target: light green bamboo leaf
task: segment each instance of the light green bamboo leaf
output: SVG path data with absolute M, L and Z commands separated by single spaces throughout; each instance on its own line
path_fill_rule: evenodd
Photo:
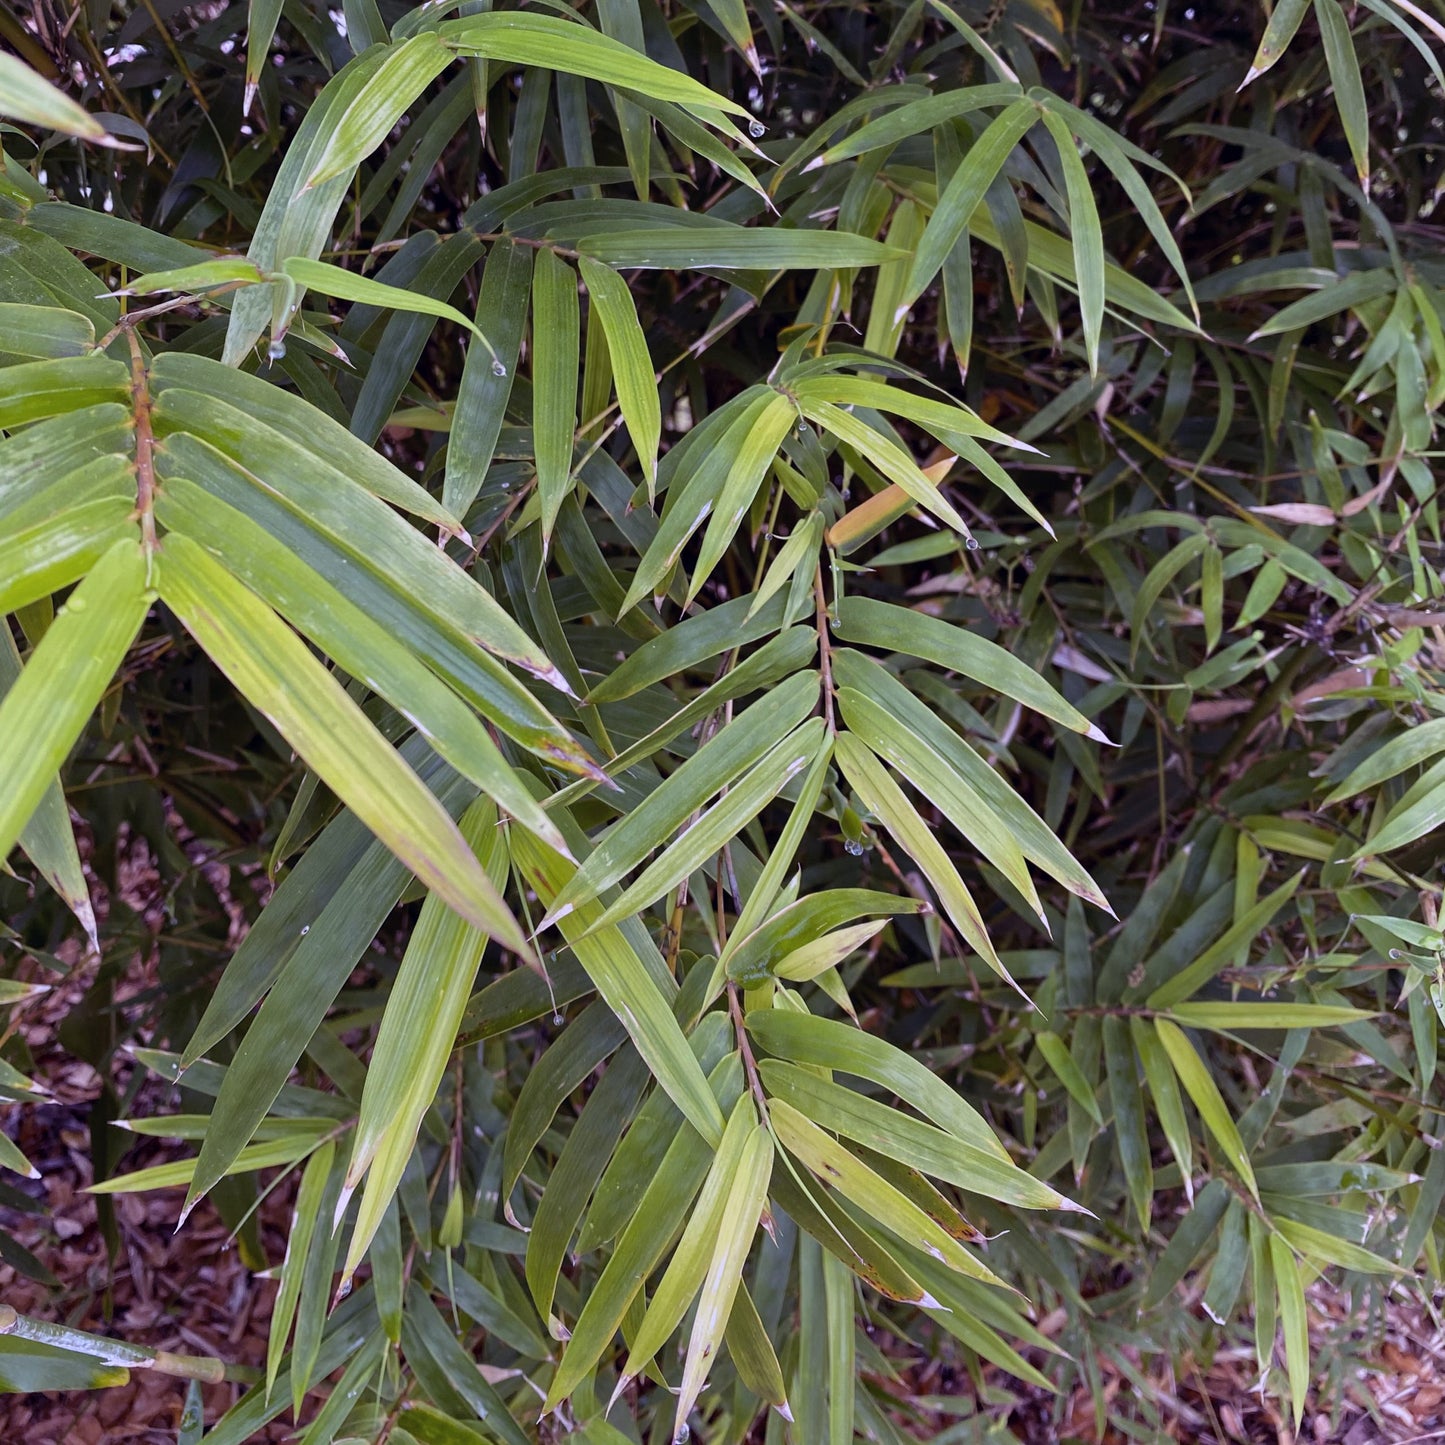
M 920 1062 L 884 1041 L 841 1022 L 775 1008 L 749 1011 L 746 1020 L 748 1032 L 765 1049 L 778 1058 L 800 1064 L 814 1065 L 865 1078 L 891 1091 L 939 1126 L 964 1142 L 1009 1164 L 1013 1163 L 980 1114 Z
M 1394 273 L 1386 268 L 1354 272 L 1282 308 L 1252 334 L 1251 341 L 1299 329 L 1328 319 L 1344 311 L 1358 308 L 1395 291 L 1398 281 Z
M 1351 770 L 1344 780 L 1330 792 L 1324 801 L 1328 804 L 1339 802 L 1372 788 L 1445 751 L 1445 718 L 1436 718 L 1415 725 L 1387 741 Z
M 1186 1027 L 1202 1028 L 1222 1032 L 1255 1029 L 1325 1028 L 1366 1021 L 1377 1016 L 1371 1011 L 1336 1005 L 1228 1001 L 1172 1004 L 1168 1010 L 1169 1017 Z
M 650 1362 L 677 1327 L 704 1282 L 715 1245 L 726 1222 L 725 1211 L 748 1144 L 758 1127 L 756 1108 L 747 1094 L 741 1096 L 729 1117 L 717 1153 L 668 1266 L 654 1292 L 641 1324 L 630 1343 L 627 1359 L 613 1393 L 613 1400 Z
M 751 506 L 759 488 L 783 441 L 797 422 L 797 404 L 787 395 L 773 393 L 756 417 L 734 454 L 726 479 L 716 497 L 689 585 L 686 604 L 691 604 L 730 544 L 736 529 Z
M 382 841 L 454 910 L 525 957 L 533 954 L 523 932 L 437 799 L 374 728 L 336 680 L 260 599 L 223 569 L 197 544 L 175 533 L 167 539 L 161 596 L 242 694 L 265 714 L 308 764 Z
M 1193 1196 L 1193 1155 L 1191 1135 L 1177 1076 L 1157 1033 L 1145 1019 L 1133 1015 L 1129 1020 L 1129 1030 L 1154 1102 L 1157 1118 L 1179 1167 L 1188 1198 Z
M 48 597 L 87 574 L 112 548 L 127 541 L 138 544 L 141 532 L 135 520 L 133 488 L 130 496 L 110 495 L 68 506 L 48 495 L 36 501 L 58 503 L 48 517 L 31 525 L 26 517 L 13 514 L 4 520 L 9 533 L 0 542 L 0 613 L 14 612 Z M 98 479 L 104 488 L 117 474 L 102 462 Z M 82 483 L 84 473 L 76 473 L 73 481 Z M 41 504 L 27 509 L 28 513 L 41 511 Z
M 183 267 L 145 273 L 116 294 L 145 296 L 164 291 L 200 293 L 218 286 L 235 283 L 258 284 L 267 279 L 253 261 L 241 256 L 218 256 L 212 259 Z
M 489 593 L 434 545 L 375 498 L 358 489 L 339 489 L 284 440 L 268 439 L 268 463 L 260 476 L 222 454 L 219 446 L 242 448 L 243 436 L 215 436 L 215 427 L 232 428 L 232 417 L 212 407 L 207 430 L 215 445 L 188 433 L 170 434 L 156 457 L 160 473 L 193 481 L 254 519 L 378 621 L 394 627 L 418 654 L 509 734 L 578 772 L 575 744 L 532 696 L 491 660 L 501 657 L 566 692 L 566 682 L 543 650 Z M 159 422 L 165 414 L 164 398 L 155 410 Z
M 855 449 L 916 501 L 966 538 L 971 537 L 969 529 L 953 506 L 903 449 L 853 415 L 830 403 L 811 398 L 799 397 L 799 408 L 806 417 L 817 424 L 822 430 Z
M 298 285 L 331 297 L 361 304 L 437 317 L 467 328 L 490 353 L 491 344 L 474 321 L 451 305 L 421 292 L 387 284 L 331 264 L 292 255 L 281 262 L 281 272 Z
M 0 335 L 3 339 L 3 350 L 9 354 L 42 359 L 52 359 L 84 356 L 90 352 L 95 342 L 94 325 L 89 318 L 77 312 L 59 307 L 6 302 L 0 304 Z
M 199 433 L 218 446 L 234 446 L 234 454 L 264 474 L 276 467 L 281 455 L 271 448 L 270 433 L 278 433 L 305 453 L 307 468 L 343 490 L 348 482 L 360 485 L 373 496 L 452 533 L 461 532 L 461 522 L 448 507 L 438 504 L 428 491 L 315 406 L 277 386 L 204 357 L 172 352 L 157 357 L 149 369 L 150 391 L 157 400 L 158 424 L 195 425 Z M 198 406 L 188 393 L 198 393 L 209 401 Z M 238 410 L 242 414 L 241 431 L 236 430 Z M 301 459 L 294 450 L 288 454 L 298 463 Z
M 769 1095 L 782 1098 L 816 1124 L 934 1178 L 947 1181 L 967 1191 L 1020 1208 L 1070 1210 L 1076 1207 L 1047 1185 L 988 1150 L 979 1149 L 934 1126 L 923 1123 L 862 1094 L 819 1077 L 816 1072 L 792 1063 L 764 1059 L 758 1067 Z
M 1072 133 L 1063 119 L 1047 109 L 1042 117 L 1057 146 L 1064 173 L 1073 246 L 1076 279 L 1079 293 L 1086 355 L 1091 375 L 1097 375 L 1099 342 L 1105 301 L 1105 260 L 1101 225 L 1091 186 Z
M 218 561 L 315 642 L 341 667 L 390 701 L 438 753 L 552 847 L 568 852 L 561 834 L 518 779 L 483 726 L 452 690 L 395 640 L 391 634 L 304 565 L 290 551 L 250 519 L 186 481 L 172 479 L 157 504 L 157 517 L 168 527 L 205 547 Z
M 1158 1010 L 1171 1009 L 1188 998 L 1234 960 L 1242 947 L 1247 947 L 1270 923 L 1281 907 L 1292 898 L 1304 876 L 1303 869 L 1244 914 L 1217 940 L 1171 978 L 1155 989 L 1148 997 L 1148 1007 Z
M 576 408 L 580 326 L 576 274 L 548 248 L 536 256 L 533 289 L 533 428 L 544 543 L 549 538 L 563 500 L 571 486 L 573 443 L 577 423 Z
M 1025 856 L 1079 897 L 1110 911 L 1101 889 L 1045 824 L 994 769 L 927 706 L 903 685 L 892 671 L 852 649 L 836 648 L 833 654 L 834 681 L 864 694 L 944 757 L 1006 824 Z
M 910 609 L 857 596 L 847 596 L 839 605 L 839 633 L 848 641 L 915 656 L 960 673 L 1096 741 L 1108 743 L 1108 738 L 1034 671 L 1001 646 L 973 635 L 968 629 Z
M 822 718 L 813 718 L 772 749 L 751 770 L 732 783 L 713 806 L 701 812 L 641 875 L 590 925 L 594 929 L 605 927 L 642 910 L 695 872 L 741 834 L 758 813 L 827 748 L 826 726 Z
M 841 963 L 887 926 L 887 919 L 866 922 L 829 933 L 786 954 L 774 967 L 775 976 L 793 982 L 809 981 Z
M 903 309 L 909 308 L 932 282 L 953 246 L 966 234 L 970 219 L 1011 152 L 1039 119 L 1039 108 L 1033 101 L 1020 99 L 1011 104 L 994 118 L 970 147 L 963 160 L 940 195 L 917 247 L 904 290 Z
M 429 84 L 452 62 L 454 56 L 435 31 L 426 30 L 393 46 L 363 86 L 329 122 L 324 142 L 313 157 L 302 188 L 306 191 L 335 178 L 348 175 L 386 139 Z
M 811 512 L 794 529 L 771 562 L 750 602 L 744 621 L 749 620 L 804 568 L 808 568 L 816 556 L 823 538 L 824 520 L 820 512 Z
M 593 920 L 603 911 L 601 901 L 582 902 L 560 919 L 560 928 L 600 995 L 621 1021 L 658 1082 L 707 1144 L 715 1145 L 722 1135 L 723 1117 L 683 1033 L 666 1001 L 633 947 L 615 925 L 592 932 Z M 513 839 L 513 856 L 546 907 L 556 907 L 556 899 L 577 869 L 527 834 Z M 596 892 L 587 889 L 589 899 L 596 900 Z
M 1370 115 L 1362 80 L 1360 66 L 1344 10 L 1335 0 L 1314 0 L 1314 10 L 1320 29 L 1322 43 L 1336 104 L 1362 188 L 1368 195 L 1370 184 Z M 1297 1409 L 1302 1407 L 1302 1401 L 1297 1401 Z
M 0 53 L 0 114 L 11 119 L 72 135 L 105 146 L 130 149 L 105 129 L 97 120 L 18 58 L 8 53 Z
M 713 1253 L 698 1298 L 674 1419 L 673 1438 L 679 1437 L 705 1384 L 726 1329 L 746 1259 L 757 1230 L 760 1214 L 766 1202 L 774 1159 L 773 1138 L 767 1127 L 758 1123 L 743 1147 L 742 1157 L 723 1206 L 721 1224 L 715 1237 Z
M 889 916 L 917 912 L 925 905 L 916 900 L 868 889 L 834 889 L 810 893 L 780 908 L 757 927 L 750 928 L 740 920 L 719 959 L 729 976 L 749 987 L 767 982 L 779 962 L 801 946 L 823 937 L 834 929 L 859 917 L 880 915 Z
M 822 230 L 790 230 L 777 227 L 679 228 L 622 230 L 589 234 L 577 240 L 578 251 L 617 269 L 718 269 L 768 272 L 787 269 L 832 270 L 877 266 L 906 257 L 907 253 L 860 235 Z
M 665 780 L 653 792 L 604 834 L 595 849 L 552 901 L 545 924 L 563 918 L 580 903 L 593 900 L 632 869 L 722 788 L 732 783 L 800 725 L 816 705 L 820 675 L 814 672 L 799 673 L 735 718 Z
M 1045 914 L 1023 855 L 1004 823 L 970 785 L 950 767 L 946 759 L 865 695 L 848 687 L 838 689 L 837 702 L 849 727 L 878 757 L 882 758 L 930 799 L 985 859 L 998 868 L 1045 924 Z
M 1035 1039 L 1045 1060 L 1071 1097 L 1102 1127 L 1103 1121 L 1095 1092 L 1086 1079 L 1063 1040 L 1051 1031 L 1043 1031 L 1035 1035 Z
M 686 1124 L 676 1132 L 594 1286 L 582 1306 L 542 1408 L 549 1413 L 583 1383 L 621 1324 L 634 1298 L 682 1228 L 684 1218 L 702 1184 L 716 1151 Z M 719 1114 L 714 1138 L 720 1145 L 725 1111 L 730 1116 L 742 1091 L 742 1068 L 736 1053 L 726 1056 L 709 1075 L 709 1093 Z
M 269 1397 L 275 1385 L 300 1296 L 303 1268 L 319 1218 L 322 1198 L 335 1155 L 335 1141 L 328 1138 L 311 1154 L 302 1173 L 283 1261 L 279 1275 L 279 1286 L 272 1308 L 266 1356 L 266 1392 Z
M 1309 7 L 1309 0 L 1278 0 L 1271 13 L 1262 39 L 1241 88 L 1271 68 L 1282 56 L 1294 37 Z
M 621 413 L 629 431 L 651 493 L 655 486 L 656 465 L 661 429 L 661 405 L 653 364 L 630 291 L 620 274 L 583 254 L 577 262 L 592 304 L 606 336 Z
M 26 1157 L 16 1144 L 4 1133 L 0 1131 L 0 1166 L 30 1179 L 40 1179 L 40 1173 Z
M 1295 1429 L 1299 1429 L 1305 1407 L 1310 1378 L 1310 1348 L 1304 1285 L 1300 1269 L 1286 1240 L 1279 1233 L 1270 1233 L 1269 1244 L 1283 1330 L 1289 1392 L 1293 1410 Z
M 1347 1270 L 1370 1274 L 1397 1274 L 1401 1271 L 1398 1265 L 1379 1255 L 1327 1231 L 1284 1217 L 1272 1220 L 1273 1227 L 1301 1254 L 1320 1267 L 1333 1265 Z
M 677 563 L 685 544 L 710 513 L 728 472 L 735 448 L 770 399 L 771 389 L 751 386 L 717 410 L 667 454 L 661 469 L 668 473 L 669 491 L 662 519 L 638 549 L 643 555 L 618 615 L 622 616 L 651 592 L 659 590 Z
M 0 796 L 0 859 L 4 858 L 19 839 L 85 725 L 115 675 L 151 604 L 147 563 L 136 540 L 116 541 L 70 596 L 0 704 L 0 774 L 7 782 Z
M 910 136 L 930 132 L 934 127 L 978 110 L 1010 105 L 1023 98 L 1023 91 L 1017 83 L 1005 82 L 959 88 L 911 101 L 869 122 L 813 159 L 804 169 L 810 170 L 856 157 L 871 150 L 893 146 Z
M 1248 1154 L 1236 1125 L 1211 1074 L 1192 1044 L 1179 1027 L 1167 1018 L 1154 1019 L 1154 1028 L 1185 1090 L 1190 1096 L 1204 1123 L 1235 1170 L 1256 1199 L 1258 1192 Z
M 833 745 L 841 768 L 866 806 L 923 870 L 959 935 L 998 976 L 1014 984 L 995 950 L 977 905 L 949 855 L 886 768 L 853 734 L 841 733 Z
M 1386 815 L 1380 827 L 1352 856 L 1355 860 L 1377 857 L 1432 833 L 1445 822 L 1445 763 L 1437 761 Z
M 622 43 L 582 25 L 553 17 L 517 12 L 497 13 L 443 22 L 436 28 L 444 41 L 458 53 L 563 71 L 683 106 L 710 124 L 716 111 L 749 118 L 745 107 L 712 91 L 686 75 L 655 62 Z
M 98 355 L 91 355 L 34 361 L 0 369 L 0 429 L 10 429 L 41 418 L 57 416 L 104 402 L 128 400 L 130 376 L 127 366 Z
M 371 1171 L 350 1241 L 341 1279 L 349 1281 L 366 1252 L 401 1180 L 399 1172 L 384 1176 L 376 1161 L 384 1141 L 389 1161 L 405 1161 L 413 1147 L 423 1116 L 433 1101 L 451 1055 L 488 935 L 453 913 L 434 896 L 427 899 L 413 931 L 384 1010 L 368 1070 L 341 1200 L 342 1207 L 364 1174 Z M 461 817 L 460 830 L 496 887 L 505 882 L 507 871 L 506 839 L 490 799 L 480 799 Z
M 741 1283 L 727 1324 L 726 1339 L 729 1355 L 745 1387 L 786 1419 L 793 1419 L 788 1402 L 787 1388 L 776 1352 L 759 1317 L 746 1283 Z
M 277 1138 L 265 1139 L 246 1145 L 237 1152 L 224 1171 L 227 1176 L 296 1163 L 320 1146 L 323 1132 L 336 1128 L 332 1120 L 317 1121 L 315 1131 L 309 1135 L 299 1131 Z M 100 1182 L 88 1187 L 87 1192 L 102 1195 L 128 1194 L 191 1185 L 199 1160 L 190 1157 L 154 1166 Z
M 92 951 L 98 951 L 96 919 L 63 792 L 57 778 L 46 787 L 32 816 L 19 835 L 19 846 L 83 926 Z M 9 692 L 22 673 L 20 656 L 8 625 L 0 638 L 0 700 Z M 33 990 L 41 988 L 4 980 L 0 982 L 0 1004 L 30 997 Z
M 884 1227 L 960 1273 L 984 1282 L 1003 1285 L 993 1272 L 973 1258 L 952 1235 L 909 1198 L 784 1100 L 774 1098 L 770 1104 L 770 1118 L 779 1142 L 811 1170 L 820 1181 L 832 1187 Z

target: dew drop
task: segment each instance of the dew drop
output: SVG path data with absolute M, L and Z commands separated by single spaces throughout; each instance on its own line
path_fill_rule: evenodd
M 749 134 L 754 139 L 758 139 L 766 134 L 766 128 L 758 119 L 752 119 L 749 123 Z M 685 1437 L 679 1436 L 680 1439 Z
M 493 375 L 499 377 L 505 377 L 507 374 L 507 366 L 498 358 L 494 358 L 491 367 Z
M 967 551 L 974 551 L 979 550 L 980 544 L 976 538 L 972 536 L 968 536 L 965 543 Z
M 342 1282 L 339 1286 L 336 1293 L 336 1301 L 344 1300 L 351 1293 L 352 1287 L 352 1282 L 348 1279 Z
M 308 935 L 310 931 L 310 925 L 306 924 L 301 927 L 300 932 L 300 936 L 304 937 Z
M 849 838 L 844 841 L 845 850 L 849 855 L 857 857 L 862 856 L 865 850 L 863 843 L 859 839 Z
M 674 1445 L 686 1445 L 690 1438 L 690 1427 L 685 1422 L 679 1426 L 674 1438 Z
M 1388 952 L 1388 956 L 1393 960 L 1397 960 L 1403 956 L 1402 951 L 1401 950 L 1392 948 Z
M 565 1022 L 565 1016 L 560 1012 L 555 1012 L 552 1016 L 552 1022 L 554 1026 L 561 1027 Z
M 284 358 L 286 354 L 286 342 L 280 338 L 275 338 L 269 343 L 267 353 L 270 360 L 275 361 Z

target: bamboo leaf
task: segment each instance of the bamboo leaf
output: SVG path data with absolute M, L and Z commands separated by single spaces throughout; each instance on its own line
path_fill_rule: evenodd
M 533 426 L 544 543 L 551 533 L 560 506 L 571 485 L 573 443 L 577 421 L 576 406 L 580 322 L 576 277 L 570 267 L 546 248 L 537 254 L 533 287 Z
M 1179 1027 L 1167 1019 L 1159 1018 L 1154 1021 L 1154 1027 L 1174 1069 L 1208 1129 L 1235 1170 L 1256 1199 L 1258 1192 L 1248 1154 L 1235 1123 L 1210 1073 L 1194 1047 Z
M 136 540 L 116 541 L 69 597 L 0 705 L 0 773 L 7 781 L 0 799 L 0 858 L 6 856 L 25 830 L 61 765 L 113 678 L 148 611 L 151 599 L 146 561 Z
M 661 406 L 650 354 L 631 294 L 623 278 L 610 268 L 582 254 L 578 264 L 592 304 L 605 331 L 619 403 L 651 493 L 655 485 L 656 464 L 661 430 Z
M 162 597 L 240 691 L 268 716 L 301 756 L 407 866 L 464 919 L 502 940 L 524 957 L 532 956 L 526 937 L 441 805 L 372 726 L 349 696 L 264 603 L 187 538 L 174 533 L 167 541 Z

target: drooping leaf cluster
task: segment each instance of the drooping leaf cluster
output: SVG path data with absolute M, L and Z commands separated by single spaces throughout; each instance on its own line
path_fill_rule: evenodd
M 64 31 L 2 11 L 0 255 L 0 851 L 8 858 L 0 1003 L 19 1010 L 74 968 L 95 972 L 65 1041 L 109 1080 L 94 1132 L 98 1196 L 169 1187 L 216 1203 L 252 1267 L 279 1273 L 265 1372 L 203 1438 L 238 1443 L 293 1409 L 307 1441 L 824 1440 L 942 1438 L 874 1334 L 947 1358 L 981 1388 L 955 1431 L 981 1429 L 1005 1379 L 1037 1394 L 1089 1384 L 1103 1420 L 1102 1360 L 1138 1385 L 1114 1421 L 1145 1438 L 1174 1408 L 1137 1364 L 1251 1338 L 1262 1383 L 1300 1419 L 1313 1390 L 1307 1290 L 1323 1272 L 1368 1290 L 1436 1275 L 1445 1168 L 1436 1067 L 1445 985 L 1436 830 L 1445 816 L 1436 416 L 1445 400 L 1445 229 L 1434 219 L 1445 140 L 1445 14 L 1434 0 L 1057 8 L 1048 0 L 868 5 L 602 0 L 594 7 L 256 1 L 225 7 L 86 7 Z M 0 1379 L 11 1389 L 102 1387 L 138 1367 L 222 1379 L 226 1368 L 19 1316 L 0 1320 Z M 95 888 L 142 836 L 165 884 L 164 908 L 140 914 Z M 296 1198 L 285 1261 L 260 1256 L 254 1209 L 278 1182 Z M 117 1170 L 116 1116 L 133 1134 L 195 1143 L 195 1155 Z M 177 1084 L 180 1113 L 131 1117 L 145 1076 Z M 45 1096 L 13 1044 L 0 1086 L 19 1107 Z M 118 1004 L 117 978 L 139 966 L 155 986 Z M 33 1172 L 3 1133 L 0 1165 Z

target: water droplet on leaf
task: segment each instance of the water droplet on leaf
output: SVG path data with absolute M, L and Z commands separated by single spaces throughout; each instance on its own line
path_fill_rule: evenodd
M 865 851 L 864 845 L 860 840 L 853 838 L 847 838 L 844 843 L 845 851 L 852 856 L 862 856 Z
M 492 362 L 492 372 L 494 376 L 503 377 L 507 376 L 507 366 L 498 358 L 494 358 Z
M 304 937 L 308 935 L 310 930 L 310 925 L 306 924 L 301 927 L 300 932 L 300 936 Z
M 766 134 L 766 128 L 757 118 L 749 121 L 749 134 L 754 139 L 758 139 Z M 680 1440 L 684 1436 L 678 1436 Z
M 276 361 L 286 357 L 286 344 L 283 338 L 274 338 L 268 345 L 267 353 L 269 360 Z
M 971 552 L 979 550 L 980 544 L 976 538 L 972 536 L 968 536 L 965 541 L 966 549 Z
M 552 1016 L 552 1022 L 554 1026 L 562 1026 L 565 1022 L 565 1016 L 560 1012 L 555 1012 Z

